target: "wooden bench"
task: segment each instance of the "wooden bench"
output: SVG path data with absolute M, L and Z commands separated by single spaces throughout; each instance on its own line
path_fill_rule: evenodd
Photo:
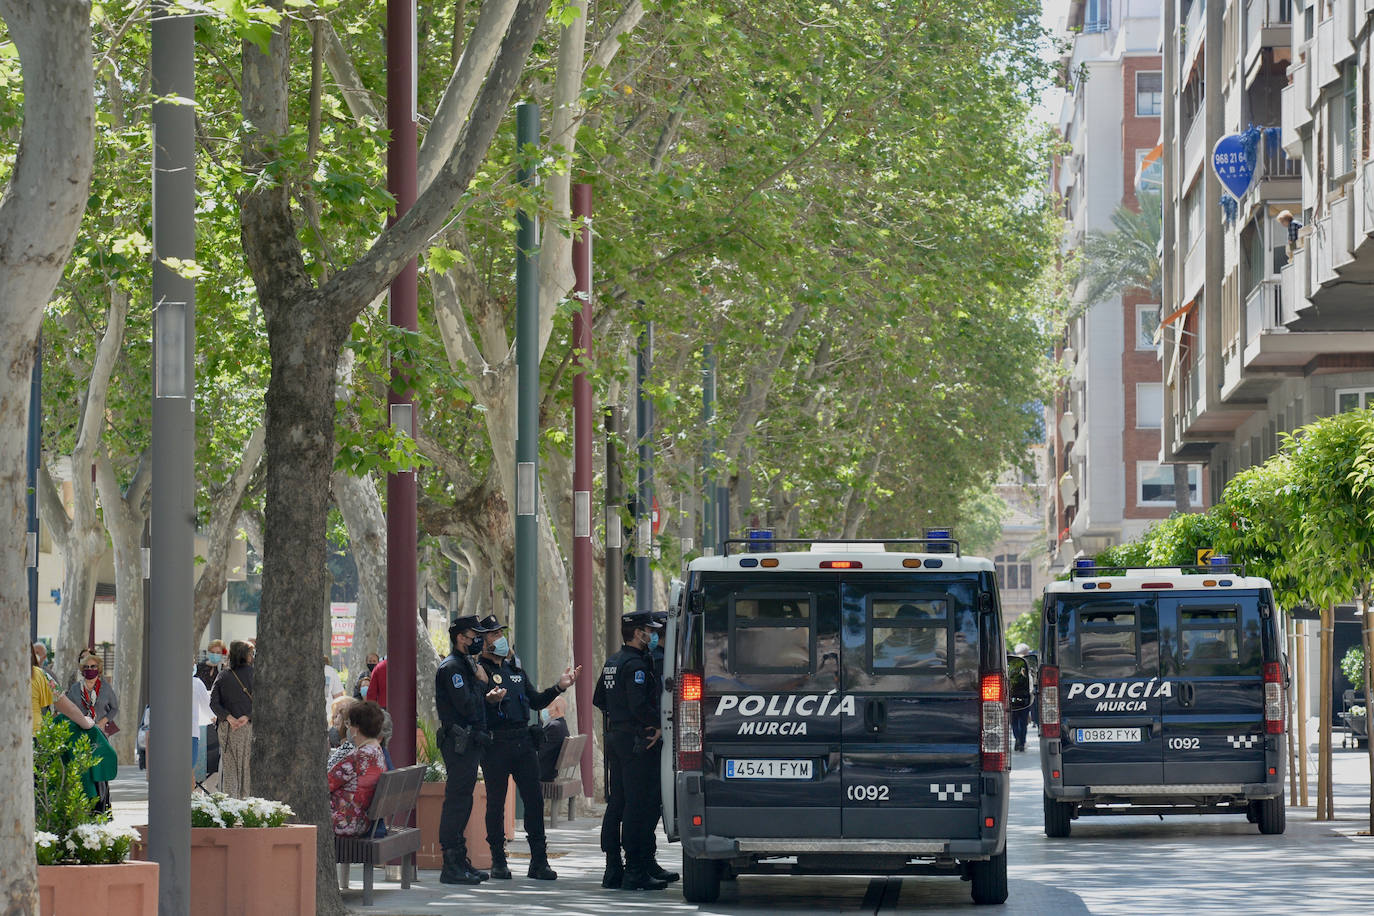
M 341 888 L 348 888 L 349 867 L 351 863 L 363 864 L 363 906 L 373 905 L 373 868 L 401 858 L 401 886 L 408 889 L 415 874 L 415 854 L 422 848 L 421 833 L 418 828 L 404 826 L 408 814 L 415 809 L 427 767 L 422 764 L 384 772 L 379 779 L 367 815 L 372 826 L 367 834 L 360 836 L 335 836 L 335 850 Z M 378 820 L 385 819 L 385 836 L 372 837 Z
M 555 775 L 553 780 L 541 782 L 542 797 L 549 802 L 549 826 L 554 824 L 558 802 L 566 799 L 568 804 L 568 821 L 573 820 L 573 806 L 576 797 L 582 794 L 582 782 L 580 774 L 580 761 L 587 738 L 587 735 L 572 735 L 564 740 L 555 764 Z

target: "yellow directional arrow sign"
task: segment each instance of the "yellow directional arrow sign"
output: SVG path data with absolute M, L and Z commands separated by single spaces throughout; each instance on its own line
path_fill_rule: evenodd
M 1197 565 L 1202 566 L 1208 565 L 1215 552 L 1215 548 L 1198 548 L 1196 551 L 1196 559 Z

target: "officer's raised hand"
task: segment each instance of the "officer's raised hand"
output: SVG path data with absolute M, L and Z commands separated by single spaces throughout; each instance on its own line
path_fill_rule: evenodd
M 567 667 L 558 681 L 558 688 L 561 690 L 567 690 L 577 679 L 583 667 L 579 665 L 575 668 L 571 667 Z
M 488 703 L 495 704 L 499 704 L 506 695 L 506 688 L 498 687 L 487 692 L 485 696 Z

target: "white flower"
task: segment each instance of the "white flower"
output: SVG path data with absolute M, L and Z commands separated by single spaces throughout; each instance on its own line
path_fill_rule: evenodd
M 35 834 L 35 845 L 39 847 L 45 847 L 56 846 L 61 842 L 61 838 L 54 834 L 43 831 L 37 831 Z

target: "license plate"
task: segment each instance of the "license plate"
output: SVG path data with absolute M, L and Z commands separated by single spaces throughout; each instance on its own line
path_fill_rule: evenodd
M 1141 730 L 1138 726 L 1134 728 L 1076 728 L 1075 742 L 1080 744 L 1089 743 L 1138 743 L 1141 739 Z
M 787 779 L 808 780 L 812 778 L 812 760 L 742 759 L 726 759 L 725 764 L 725 778 L 730 779 Z

